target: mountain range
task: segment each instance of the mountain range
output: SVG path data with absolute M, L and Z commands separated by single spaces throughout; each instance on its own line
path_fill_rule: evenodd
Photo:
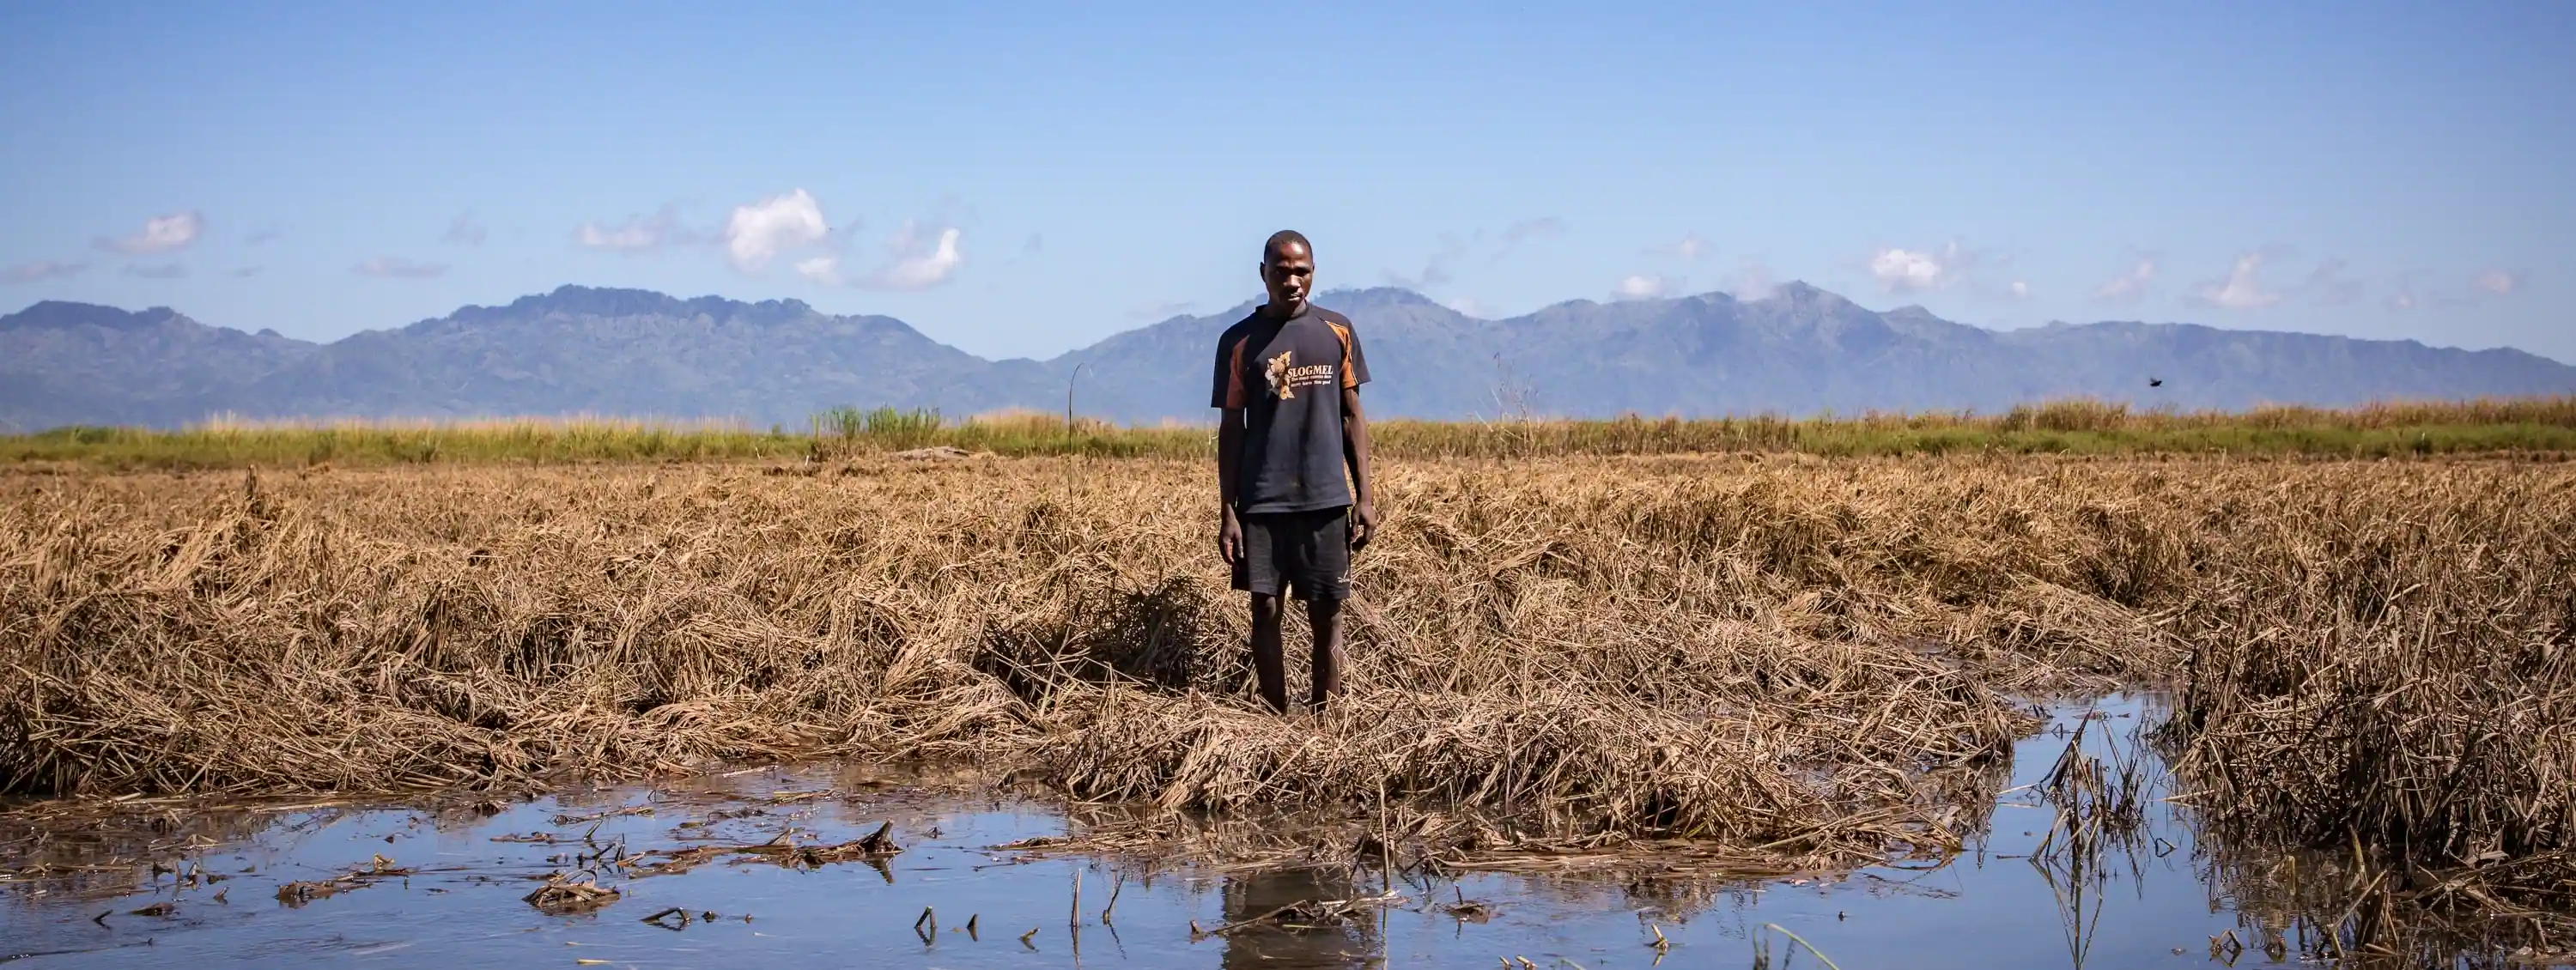
M 649 291 L 567 286 L 500 306 L 466 306 L 447 316 L 321 343 L 200 323 L 166 307 L 139 311 L 49 300 L 0 318 L 0 430 L 29 431 L 68 424 L 174 427 L 224 413 L 252 419 L 587 414 L 725 418 L 795 427 L 830 406 L 934 408 L 955 416 L 1015 407 L 1060 411 L 1070 382 L 1080 414 L 1131 423 L 1206 420 L 1214 341 L 1251 303 L 1209 316 L 1177 316 L 1047 360 L 987 360 L 938 342 L 893 317 L 827 315 L 798 300 L 681 299 Z M 2080 395 L 2144 405 L 2237 409 L 2268 402 L 2339 406 L 2379 399 L 2576 394 L 2576 367 L 2513 349 L 2463 350 L 2390 340 L 2118 321 L 1997 331 L 1941 319 L 1916 305 L 1875 312 L 1824 290 L 1792 282 L 1757 300 L 1718 294 L 1607 303 L 1571 301 L 1503 320 L 1473 318 L 1408 290 L 1384 288 L 1323 293 L 1315 301 L 1353 318 L 1374 380 L 1363 393 L 1372 416 L 1459 419 L 1519 412 L 1562 416 L 1852 413 L 1872 409 L 1997 411 L 2031 400 Z

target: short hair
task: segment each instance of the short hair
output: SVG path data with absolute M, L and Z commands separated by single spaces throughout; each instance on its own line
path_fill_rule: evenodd
M 1311 256 L 1312 247 L 1307 238 L 1298 231 L 1283 229 L 1271 235 L 1265 243 L 1262 254 L 1262 264 L 1266 266 L 1270 264 L 1274 255 L 1291 243 L 1307 249 Z

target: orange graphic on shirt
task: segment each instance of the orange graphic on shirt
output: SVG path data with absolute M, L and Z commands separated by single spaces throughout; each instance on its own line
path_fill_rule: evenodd
M 1294 399 L 1293 387 L 1288 380 L 1292 364 L 1292 351 L 1283 351 L 1283 353 L 1266 361 L 1265 378 L 1275 399 Z
M 1293 350 L 1284 352 L 1265 361 L 1264 376 L 1274 398 L 1283 400 L 1295 398 L 1295 387 L 1321 385 L 1333 382 L 1336 367 L 1329 364 L 1299 366 L 1293 365 Z

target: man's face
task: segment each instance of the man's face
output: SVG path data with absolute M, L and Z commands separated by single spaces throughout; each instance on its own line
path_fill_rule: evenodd
M 1291 241 L 1272 253 L 1261 269 L 1269 301 L 1274 307 L 1288 311 L 1299 310 L 1310 291 L 1314 266 L 1308 247 Z

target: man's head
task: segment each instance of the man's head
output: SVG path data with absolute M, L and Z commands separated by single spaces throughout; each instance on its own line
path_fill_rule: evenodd
M 1311 290 L 1314 263 L 1309 241 L 1295 230 L 1282 230 L 1269 237 L 1264 247 L 1260 270 L 1272 312 L 1282 316 L 1292 316 L 1305 309 L 1305 301 Z

